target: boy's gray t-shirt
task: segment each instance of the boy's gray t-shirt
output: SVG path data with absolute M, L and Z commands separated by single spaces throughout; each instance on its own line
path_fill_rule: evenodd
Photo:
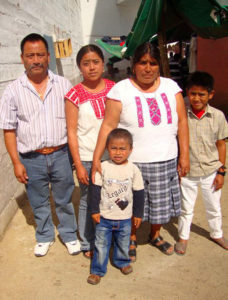
M 97 172 L 95 178 L 95 185 L 102 186 L 101 191 L 100 212 L 101 216 L 107 219 L 115 220 L 119 220 L 128 219 L 132 217 L 133 196 L 133 190 L 136 191 L 144 189 L 143 179 L 140 171 L 136 165 L 129 161 L 125 164 L 121 165 L 117 165 L 110 160 L 102 162 L 102 175 Z

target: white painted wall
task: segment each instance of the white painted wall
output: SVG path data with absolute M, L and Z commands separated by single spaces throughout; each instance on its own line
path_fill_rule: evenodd
M 81 4 L 82 21 L 83 33 L 83 44 L 95 43 L 95 39 L 99 39 L 105 36 L 117 36 L 128 35 L 132 27 L 137 14 L 138 9 L 141 3 L 141 0 L 124 0 L 120 1 L 116 0 L 80 0 Z M 129 63 L 125 61 L 121 62 L 117 63 L 116 62 L 115 67 L 121 68 L 125 68 Z M 105 55 L 105 59 L 111 56 L 103 51 Z
M 54 33 L 57 38 L 62 39 L 70 37 L 72 42 L 73 52 L 72 57 L 60 59 L 60 65 L 63 75 L 75 83 L 79 74 L 76 68 L 75 57 L 78 50 L 82 44 L 81 9 L 79 0 L 63 0 L 59 1 L 47 0 L 0 0 L 0 95 L 1 96 L 4 88 L 13 80 L 17 78 L 24 70 L 20 60 L 20 42 L 26 35 L 35 32 L 46 36 L 51 39 Z M 3 234 L 4 230 L 14 214 L 17 208 L 17 201 L 24 196 L 24 186 L 18 183 L 15 179 L 11 162 L 4 145 L 2 129 L 0 132 L 0 164 L 1 168 L 0 177 L 0 239 Z M 51 62 L 55 65 L 55 61 Z
M 96 38 L 100 38 L 106 35 L 109 36 L 114 36 L 127 35 L 130 31 L 137 13 L 141 0 L 137 0 L 125 1 L 119 5 L 118 5 L 116 0 L 80 0 L 81 4 L 82 21 L 83 33 L 83 40 L 84 44 L 93 43 Z

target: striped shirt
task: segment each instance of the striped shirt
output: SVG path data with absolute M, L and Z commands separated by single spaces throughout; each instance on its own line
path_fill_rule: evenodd
M 222 140 L 228 137 L 228 125 L 223 112 L 208 105 L 207 105 L 205 113 L 201 117 L 200 119 L 196 117 L 190 107 L 188 110 L 188 120 L 190 140 L 190 171 L 187 175 L 193 177 L 202 176 L 206 176 L 211 174 L 217 170 L 222 164 L 219 160 L 218 150 L 215 143 L 219 140 Z
M 49 79 L 44 97 L 44 100 L 41 99 L 25 73 L 23 75 L 6 87 L 0 102 L 0 128 L 8 130 L 16 130 L 17 144 L 18 152 L 25 153 L 45 147 L 49 147 L 61 145 L 67 143 L 67 135 L 65 113 L 65 108 L 64 95 L 71 89 L 72 85 L 66 78 L 56 75 L 50 71 L 48 71 Z

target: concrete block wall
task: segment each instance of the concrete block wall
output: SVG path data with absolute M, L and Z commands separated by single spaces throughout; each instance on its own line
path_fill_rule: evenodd
M 59 1 L 45 0 L 5 0 L 0 2 L 0 55 L 1 59 L 0 64 L 0 98 L 4 89 L 9 83 L 17 78 L 24 70 L 20 60 L 20 43 L 25 35 L 35 32 L 43 35 L 51 41 L 54 36 L 57 40 L 62 39 L 71 38 L 73 52 L 71 56 L 59 60 L 57 66 L 53 52 L 51 56 L 54 60 L 52 62 L 53 68 L 56 68 L 56 72 L 68 78 L 73 84 L 77 82 L 79 78 L 79 73 L 76 68 L 75 57 L 78 50 L 82 46 L 81 6 L 79 0 L 63 0 Z M 0 238 L 1 238 L 8 224 L 17 210 L 17 200 L 24 196 L 24 186 L 18 183 L 14 176 L 12 165 L 4 144 L 3 133 L 0 129 L 0 165 L 1 169 L 0 176 Z M 50 50 L 53 51 L 52 47 Z

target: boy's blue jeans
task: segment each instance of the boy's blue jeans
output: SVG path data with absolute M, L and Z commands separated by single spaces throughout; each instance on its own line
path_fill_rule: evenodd
M 112 236 L 114 242 L 113 261 L 114 265 L 118 268 L 122 268 L 130 264 L 129 251 L 130 238 L 131 228 L 131 219 L 121 220 L 113 220 L 105 219 L 101 217 L 100 222 L 96 225 L 95 238 L 95 245 L 94 254 L 91 266 L 91 274 L 95 274 L 100 276 L 104 276 L 107 270 L 108 259 L 109 257 L 109 253 L 112 241 Z

